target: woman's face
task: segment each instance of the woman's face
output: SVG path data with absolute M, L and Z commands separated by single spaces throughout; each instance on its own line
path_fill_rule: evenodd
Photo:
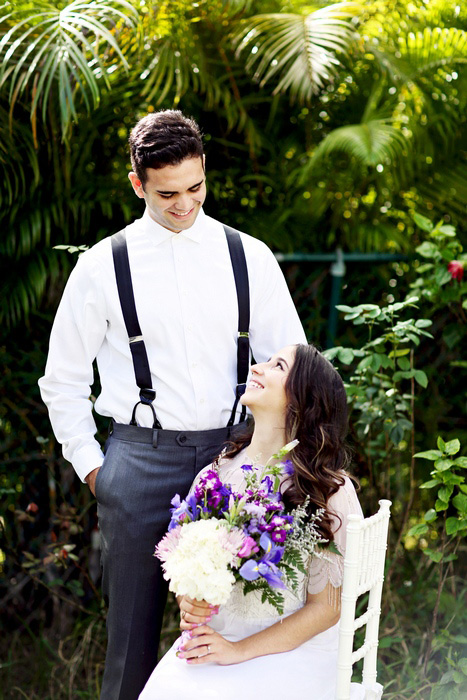
M 284 415 L 287 404 L 285 385 L 295 358 L 295 346 L 286 346 L 271 358 L 268 362 L 258 364 L 251 366 L 251 376 L 245 392 L 241 398 L 241 403 L 249 407 L 253 414 L 260 409 L 276 414 Z

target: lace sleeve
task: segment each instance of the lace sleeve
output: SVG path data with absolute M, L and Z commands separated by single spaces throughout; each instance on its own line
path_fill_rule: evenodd
M 335 544 L 342 556 L 329 552 L 324 552 L 322 556 L 314 556 L 311 561 L 309 573 L 308 592 L 312 594 L 321 593 L 329 582 L 330 586 L 330 597 L 335 598 L 331 593 L 342 586 L 343 574 L 343 569 L 346 541 L 346 531 L 349 514 L 357 514 L 363 517 L 362 510 L 353 484 L 349 477 L 345 475 L 345 481 L 338 491 L 330 497 L 328 504 L 329 510 L 339 516 L 341 521 L 337 517 L 333 517 L 333 531 Z

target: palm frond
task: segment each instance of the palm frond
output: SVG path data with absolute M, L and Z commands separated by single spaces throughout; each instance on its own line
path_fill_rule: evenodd
M 401 55 L 401 59 L 408 61 L 412 69 L 411 79 L 425 73 L 430 73 L 442 66 L 452 66 L 458 63 L 467 63 L 467 32 L 454 27 L 446 28 L 437 27 L 433 28 L 427 27 L 421 32 L 409 33 L 398 38 L 398 50 Z
M 37 153 L 34 147 L 32 134 L 28 126 L 20 121 L 15 121 L 10 128 L 9 123 L 8 107 L 1 103 L 0 108 L 0 209 L 12 206 L 15 201 L 22 200 L 26 194 L 30 195 L 39 183 L 40 175 Z
M 234 44 L 238 55 L 245 51 L 250 51 L 245 66 L 253 74 L 253 78 L 263 86 L 271 80 L 278 80 L 273 94 L 289 92 L 291 99 L 303 102 L 307 101 L 332 79 L 340 62 L 338 56 L 348 51 L 356 39 L 355 28 L 350 19 L 357 16 L 362 7 L 355 3 L 342 2 L 321 8 L 306 16 L 295 14 L 268 14 L 251 17 L 243 23 L 240 30 L 234 36 Z
M 0 285 L 0 322 L 8 327 L 14 326 L 36 309 L 47 288 L 47 284 L 53 283 L 58 276 L 62 265 L 66 261 L 60 260 L 55 251 L 47 250 L 36 251 L 22 260 L 21 269 L 21 275 L 18 275 L 18 268 L 13 265 L 8 268 L 4 268 Z
M 401 157 L 406 145 L 406 140 L 401 131 L 393 126 L 389 120 L 373 119 L 362 123 L 344 126 L 333 130 L 322 140 L 314 152 L 305 172 L 309 173 L 325 158 L 339 154 L 344 154 L 356 160 L 362 167 L 373 167 L 379 164 L 391 164 Z
M 88 112 L 99 104 L 102 87 L 109 85 L 108 74 L 120 66 L 127 70 L 128 64 L 115 36 L 117 23 L 121 23 L 134 30 L 139 16 L 136 10 L 127 0 L 76 0 L 60 10 L 53 2 L 43 1 L 11 12 L 0 18 L 0 22 L 12 26 L 0 40 L 0 89 L 7 87 L 11 109 L 28 90 L 31 96 L 31 119 L 35 119 L 36 111 L 41 104 L 44 122 L 51 102 L 56 97 L 59 107 L 62 135 L 66 135 L 70 123 L 77 120 L 76 100 L 80 96 Z

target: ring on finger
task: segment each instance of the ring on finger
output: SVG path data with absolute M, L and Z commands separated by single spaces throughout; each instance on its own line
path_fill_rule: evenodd
M 181 619 L 183 619 L 184 620 L 186 616 L 186 612 L 187 611 L 183 610 L 181 612 Z
M 207 652 L 208 654 L 211 653 L 211 646 L 209 645 L 207 645 Z

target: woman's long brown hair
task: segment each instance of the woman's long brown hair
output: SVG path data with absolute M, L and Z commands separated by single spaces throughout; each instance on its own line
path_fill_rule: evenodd
M 284 502 L 290 507 L 301 505 L 309 495 L 311 510 L 324 509 L 323 515 L 317 524 L 322 536 L 330 542 L 333 540 L 331 515 L 337 516 L 328 509 L 328 501 L 344 482 L 343 472 L 350 462 L 350 454 L 345 442 L 348 428 L 348 417 L 346 393 L 341 377 L 329 361 L 312 345 L 297 345 L 293 364 L 285 384 L 287 403 L 285 422 L 286 443 L 298 438 L 299 442 L 289 455 L 294 467 L 292 483 L 283 494 Z M 230 444 L 224 456 L 232 458 L 251 441 L 254 426 L 250 426 Z

